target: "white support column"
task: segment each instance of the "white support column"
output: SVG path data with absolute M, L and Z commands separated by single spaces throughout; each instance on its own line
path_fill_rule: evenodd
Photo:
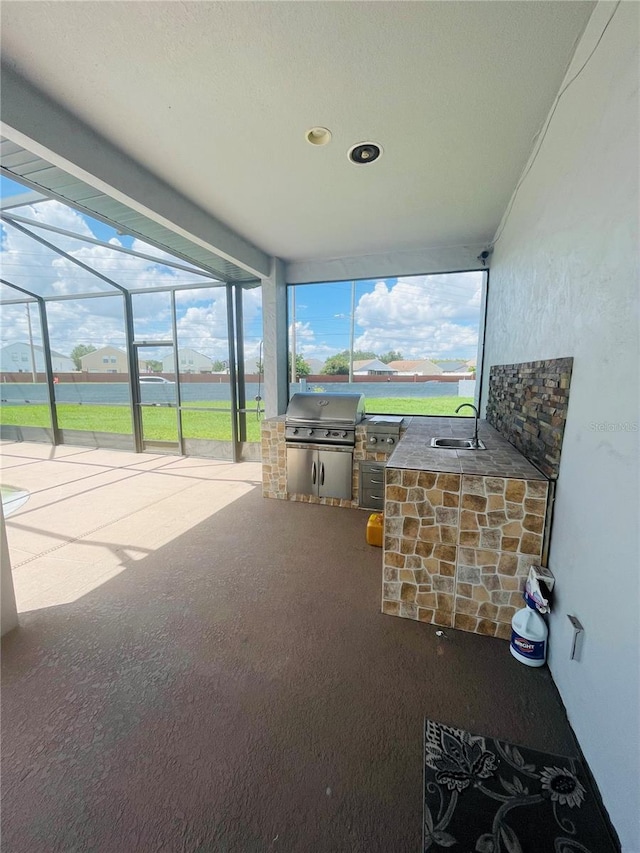
M 0 589 L 0 626 L 2 636 L 18 625 L 18 619 L 10 559 L 5 526 L 4 514 L 0 502 L 0 544 L 1 548 L 0 577 L 1 582 Z
M 262 279 L 263 316 L 264 354 L 265 417 L 273 417 L 285 412 L 288 400 L 287 354 L 288 348 L 287 307 L 287 290 L 284 272 L 284 263 L 279 259 L 273 259 L 269 276 Z

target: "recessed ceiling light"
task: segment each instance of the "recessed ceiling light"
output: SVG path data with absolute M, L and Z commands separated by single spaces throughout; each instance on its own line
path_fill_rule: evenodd
M 382 151 L 382 147 L 376 143 L 370 142 L 363 142 L 355 145 L 350 148 L 348 152 L 348 159 L 355 164 L 365 164 L 373 162 L 381 157 Z
M 317 126 L 310 129 L 306 132 L 305 137 L 309 143 L 315 146 L 322 146 L 328 144 L 331 140 L 332 136 L 331 131 L 324 127 Z

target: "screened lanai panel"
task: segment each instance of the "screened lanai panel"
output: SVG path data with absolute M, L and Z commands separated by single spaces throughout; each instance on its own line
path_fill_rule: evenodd
M 116 227 L 53 198 L 43 198 L 36 185 L 25 186 L 6 177 L 6 170 L 0 177 L 2 199 L 2 263 L 6 281 L 0 292 L 3 308 L 15 310 L 6 328 L 11 327 L 13 348 L 0 347 L 3 356 L 17 362 L 2 369 L 2 384 L 14 386 L 5 400 L 2 437 L 141 451 L 148 450 L 225 459 L 259 458 L 260 380 L 253 387 L 261 356 L 260 290 L 253 281 L 235 285 L 215 279 L 210 272 L 128 233 L 122 222 Z M 242 334 L 248 334 L 248 352 L 243 348 Z M 41 333 L 40 314 L 48 334 Z M 47 168 L 29 174 L 50 174 Z
M 18 227 L 5 220 L 2 224 L 2 277 L 10 283 L 23 288 L 29 292 L 41 297 L 62 297 L 73 294 L 113 292 L 113 287 L 103 282 L 94 275 L 79 267 L 70 260 L 61 256 L 52 249 L 36 241 Z M 76 245 L 73 241 L 60 241 L 67 252 Z
M 2 306 L 0 329 L 0 372 L 2 376 L 0 387 L 0 436 L 5 439 L 20 440 L 52 441 L 51 418 L 46 387 L 44 383 L 45 359 L 42 342 L 40 308 L 34 301 L 15 304 L 6 304 Z
M 147 341 L 172 341 L 172 323 L 171 296 L 169 292 L 146 293 L 135 293 L 132 297 L 133 320 L 134 330 L 134 340 L 140 343 Z M 153 357 L 160 361 L 168 355 L 166 351 L 158 351 Z
M 481 308 L 487 273 L 480 271 L 457 273 L 408 276 L 289 286 L 290 352 L 295 352 L 295 379 L 291 376 L 290 390 L 330 390 L 337 393 L 357 392 L 365 394 L 367 414 L 402 415 L 454 415 L 461 403 L 473 403 L 476 398 L 475 373 L 479 339 L 483 320 Z M 463 408 L 459 416 L 466 416 L 472 410 Z
M 202 279 L 198 274 L 202 272 L 193 266 L 193 272 L 174 268 L 164 261 L 171 260 L 163 253 L 142 241 L 124 237 L 115 233 L 105 236 L 111 245 L 95 245 L 82 238 L 96 239 L 107 226 L 79 215 L 57 202 L 49 202 L 31 206 L 31 215 L 22 215 L 30 223 L 20 222 L 28 230 L 44 239 L 50 244 L 62 250 L 101 275 L 129 291 L 143 290 L 147 288 L 168 288 L 200 285 L 201 281 L 210 282 L 209 278 Z M 68 224 L 73 225 L 78 238 L 54 232 L 34 224 L 36 216 L 50 225 L 60 224 L 61 220 L 72 219 Z M 155 253 L 156 260 L 122 252 L 121 247 L 150 256 Z M 61 216 L 61 208 L 70 215 Z
M 176 293 L 176 327 L 178 348 L 176 360 L 180 388 L 182 433 L 185 449 L 189 454 L 219 458 L 231 458 L 233 453 L 232 440 L 232 383 L 227 313 L 227 291 L 224 286 Z
M 117 293 L 103 298 L 68 300 L 47 302 L 48 326 L 52 351 L 71 354 L 65 365 L 67 370 L 58 372 L 54 361 L 54 391 L 58 424 L 64 443 L 133 450 L 128 361 L 123 297 Z
M 24 295 L 11 286 L 0 282 L 0 303 L 9 303 L 17 300 L 21 302 L 24 301 Z

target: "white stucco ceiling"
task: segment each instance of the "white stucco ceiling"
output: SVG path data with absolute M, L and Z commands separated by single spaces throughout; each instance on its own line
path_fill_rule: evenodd
M 589 2 L 201 2 L 11 2 L 2 2 L 2 55 L 9 66 L 170 185 L 270 254 L 296 261 L 490 241 L 594 5 Z M 345 153 L 352 144 L 366 140 L 382 144 L 383 158 L 367 166 L 352 166 Z M 305 142 L 305 131 L 316 124 L 331 128 L 334 140 L 324 148 Z

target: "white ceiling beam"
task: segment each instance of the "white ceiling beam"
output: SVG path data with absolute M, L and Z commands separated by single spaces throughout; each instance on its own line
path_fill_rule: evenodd
M 261 277 L 270 274 L 271 257 L 214 217 L 207 213 L 110 143 L 30 84 L 12 70 L 2 66 L 2 133 L 6 137 L 73 176 L 156 222 L 242 268 L 253 276 Z
M 286 263 L 285 276 L 287 284 L 312 283 L 418 275 L 473 271 L 485 268 L 478 256 L 489 247 L 485 244 L 459 246 L 400 251 L 321 260 L 303 260 Z M 488 258 L 485 265 L 489 266 Z

